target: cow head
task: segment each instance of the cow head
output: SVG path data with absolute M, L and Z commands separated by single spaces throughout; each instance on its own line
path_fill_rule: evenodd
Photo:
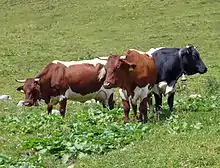
M 29 78 L 25 80 L 16 80 L 17 82 L 24 83 L 23 85 L 17 88 L 17 91 L 21 91 L 24 92 L 25 96 L 24 105 L 26 106 L 30 106 L 37 105 L 38 103 L 39 98 L 40 100 L 40 92 L 39 79 L 37 78 Z
M 123 80 L 128 74 L 129 72 L 134 70 L 136 67 L 136 65 L 126 60 L 126 56 L 114 55 L 112 55 L 108 57 L 107 62 L 105 66 L 106 70 L 106 77 L 103 86 L 107 89 L 117 87 L 121 87 L 123 84 L 124 83 Z
M 184 72 L 188 75 L 192 75 L 198 73 L 202 74 L 206 72 L 207 72 L 207 68 L 200 57 L 200 54 L 194 46 L 189 44 L 187 47 L 182 49 L 181 52 L 181 56 L 182 56 Z

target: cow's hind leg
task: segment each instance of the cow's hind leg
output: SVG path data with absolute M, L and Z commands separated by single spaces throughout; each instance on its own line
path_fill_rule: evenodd
M 128 100 L 122 100 L 122 101 L 124 112 L 125 117 L 124 115 L 124 121 L 125 123 L 129 122 L 129 117 L 130 105 Z
M 60 113 L 62 117 L 65 117 L 66 107 L 67 102 L 67 98 L 63 98 L 60 102 L 59 100 L 60 109 Z
M 175 92 L 171 93 L 168 97 L 167 101 L 169 108 L 170 112 L 174 112 L 173 108 L 174 102 L 174 98 Z
M 162 94 L 159 94 L 159 95 L 155 93 L 154 94 L 155 99 L 155 103 L 156 115 L 157 119 L 159 119 L 159 117 L 162 112 Z

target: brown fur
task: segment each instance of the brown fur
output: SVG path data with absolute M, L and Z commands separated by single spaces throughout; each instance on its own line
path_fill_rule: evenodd
M 148 85 L 146 84 L 150 84 L 152 87 L 155 83 L 157 78 L 157 71 L 154 58 L 151 57 L 147 55 L 139 54 L 139 53 L 135 51 L 131 51 L 129 50 L 125 52 L 124 52 L 127 57 L 126 59 L 127 61 L 136 65 L 135 72 L 135 79 L 134 79 L 137 86 L 142 87 Z
M 66 73 L 66 76 L 68 80 L 68 82 L 73 92 L 80 93 L 83 95 L 96 91 L 97 91 L 101 88 L 102 84 L 103 84 L 104 78 L 101 80 L 98 79 L 99 72 L 103 66 L 104 65 L 98 64 L 94 67 L 93 65 L 87 64 L 84 64 L 80 65 L 73 65 L 69 67 Z M 73 73 L 74 72 L 76 73 Z

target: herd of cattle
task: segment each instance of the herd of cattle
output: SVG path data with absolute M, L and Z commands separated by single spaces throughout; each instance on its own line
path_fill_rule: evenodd
M 206 72 L 207 68 L 200 57 L 200 53 L 192 44 L 184 48 L 153 48 L 147 52 L 140 51 L 133 49 L 126 50 L 120 55 L 116 54 L 105 57 L 101 57 L 90 60 L 74 61 L 67 62 L 63 61 L 55 60 L 50 63 L 35 77 L 16 81 L 24 83 L 24 84 L 16 89 L 25 93 L 24 106 L 30 106 L 37 105 L 39 100 L 43 99 L 47 105 L 48 115 L 52 112 L 53 106 L 59 103 L 60 107 L 59 111 L 62 116 L 65 116 L 66 106 L 67 100 L 70 99 L 76 101 L 84 102 L 90 99 L 95 99 L 101 102 L 105 108 L 107 105 L 110 109 L 114 108 L 115 101 L 114 94 L 115 88 L 119 88 L 119 92 L 122 102 L 125 116 L 124 121 L 128 123 L 129 119 L 130 103 L 134 113 L 133 118 L 145 122 L 148 120 L 147 107 L 151 102 L 151 96 L 154 95 L 156 112 L 161 114 L 162 99 L 163 95 L 167 95 L 167 100 L 171 113 L 173 109 L 175 90 L 175 86 L 178 79 L 183 75 L 192 75 L 197 73 L 202 74 Z M 140 98 L 139 114 L 137 117 L 137 102 Z

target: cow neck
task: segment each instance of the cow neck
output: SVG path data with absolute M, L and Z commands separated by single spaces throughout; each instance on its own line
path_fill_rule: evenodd
M 133 75 L 134 72 L 131 72 L 126 75 L 128 77 L 124 78 L 127 80 L 123 80 L 123 81 L 120 87 L 121 88 L 127 91 L 129 96 L 130 95 L 133 93 L 133 92 L 136 86 L 134 77 L 134 73 Z
M 181 54 L 183 50 L 183 49 L 182 47 L 179 51 L 178 56 L 180 63 L 180 67 L 181 71 L 179 77 L 178 75 L 178 79 L 184 72 L 184 70 L 183 61 L 182 54 Z

